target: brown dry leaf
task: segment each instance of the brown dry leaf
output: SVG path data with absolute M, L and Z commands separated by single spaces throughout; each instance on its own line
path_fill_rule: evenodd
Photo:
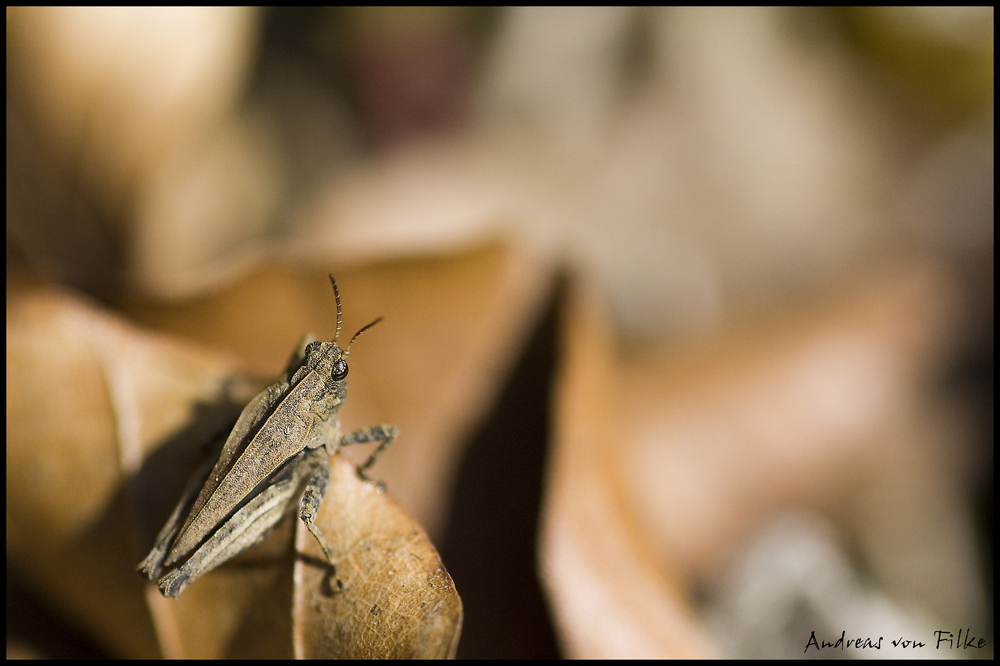
M 631 504 L 646 526 L 646 536 L 691 584 L 708 581 L 757 529 L 785 507 L 807 506 L 838 520 L 849 520 L 862 489 L 891 482 L 895 471 L 928 454 L 936 405 L 926 403 L 925 384 L 949 336 L 956 296 L 948 276 L 932 264 L 912 260 L 861 273 L 804 303 L 753 321 L 735 322 L 711 338 L 672 348 L 639 350 L 623 358 L 620 365 L 621 414 L 633 433 L 622 459 L 634 482 L 627 488 Z
M 423 530 L 385 494 L 378 493 L 375 487 L 358 479 L 353 465 L 339 456 L 331 460 L 331 481 L 316 521 L 336 552 L 336 579 L 311 535 L 296 521 L 289 521 L 259 546 L 198 579 L 176 599 L 165 599 L 150 585 L 145 592 L 166 657 L 376 658 L 453 658 L 462 627 L 462 605 L 455 586 Z M 290 550 L 290 526 L 296 530 L 295 551 Z
M 929 578 L 954 580 L 953 571 L 973 571 L 972 563 L 949 542 L 963 536 L 945 518 L 962 514 L 935 509 L 947 499 L 931 470 L 942 469 L 951 440 L 941 439 L 940 411 L 920 390 L 950 333 L 956 292 L 937 266 L 912 262 L 880 267 L 802 307 L 768 318 L 765 323 L 738 324 L 693 345 L 672 344 L 617 353 L 601 309 L 580 290 L 572 294 L 565 322 L 564 359 L 557 386 L 557 424 L 540 541 L 540 567 L 567 657 L 706 656 L 719 653 L 688 598 L 691 591 L 708 582 L 769 517 L 793 507 L 807 506 L 827 514 L 858 535 L 886 580 L 894 576 L 871 536 L 892 533 L 888 541 L 907 550 L 924 568 L 902 574 L 913 592 Z M 917 555 L 932 551 L 950 566 L 929 565 Z
M 142 599 L 143 581 L 133 573 L 140 552 L 129 485 L 149 453 L 166 440 L 190 440 L 196 430 L 187 429 L 198 405 L 215 403 L 234 366 L 230 361 L 144 333 L 66 291 L 7 280 L 7 555 L 57 607 L 109 650 L 122 655 L 151 657 L 157 655 L 155 635 Z M 244 399 L 253 393 L 242 390 Z
M 296 561 L 293 612 L 295 656 L 307 658 L 454 658 L 462 625 L 462 606 L 452 580 L 423 530 L 401 509 L 356 476 L 354 466 L 341 458 L 331 468 L 331 484 L 317 519 L 327 534 L 336 534 L 337 577 L 344 585 L 344 592 L 333 592 L 328 568 L 315 565 L 323 562 L 321 551 L 307 530 L 298 530 L 297 548 L 313 556 Z
M 168 600 L 134 571 L 199 457 L 198 444 L 232 418 L 261 384 L 236 373 L 233 362 L 136 329 L 69 294 L 51 288 L 9 282 L 7 304 L 7 555 L 55 605 L 116 654 L 133 657 L 155 657 L 159 647 L 169 656 L 284 656 L 329 653 L 355 657 L 400 654 L 443 657 L 453 654 L 461 624 L 461 603 L 444 568 L 420 527 L 384 496 L 352 477 L 347 462 L 334 464 L 336 480 L 318 520 L 327 535 L 340 534 L 344 520 L 352 526 L 351 541 L 332 540 L 345 554 L 344 576 L 355 582 L 368 563 L 354 548 L 361 544 L 376 544 L 380 561 L 393 552 L 405 562 L 364 570 L 368 580 L 350 585 L 339 599 L 319 603 L 300 587 L 321 582 L 323 568 L 300 558 L 294 587 L 289 525 L 252 550 L 202 577 L 177 600 Z M 367 612 L 377 604 L 389 610 L 387 623 L 357 612 L 338 619 L 338 636 L 323 638 L 315 629 L 333 622 L 322 613 L 343 611 L 346 598 Z M 293 649 L 293 593 L 297 626 Z
M 592 295 L 597 291 L 579 286 L 570 292 L 563 323 L 561 367 L 556 381 L 554 438 L 539 534 L 539 569 L 565 656 L 572 658 L 620 658 L 707 657 L 719 654 L 685 595 L 680 577 L 661 563 L 643 533 L 644 526 L 631 514 L 614 461 L 630 434 L 625 423 L 619 422 L 616 395 L 615 351 L 609 324 Z
M 398 425 L 401 439 L 380 459 L 374 473 L 387 484 L 391 494 L 423 525 L 434 542 L 441 537 L 450 489 L 460 446 L 489 406 L 518 357 L 550 289 L 551 268 L 537 256 L 507 242 L 493 241 L 445 254 L 343 267 L 308 264 L 304 269 L 268 266 L 207 296 L 171 305 L 124 304 L 127 315 L 151 328 L 237 354 L 262 376 L 272 377 L 281 372 L 292 348 L 303 332 L 313 332 L 319 339 L 332 340 L 336 323 L 335 306 L 327 275 L 333 269 L 343 302 L 343 340 L 380 315 L 384 321 L 364 333 L 351 349 L 348 399 L 340 415 L 343 432 L 378 423 Z M 345 450 L 344 455 L 360 464 L 368 451 Z

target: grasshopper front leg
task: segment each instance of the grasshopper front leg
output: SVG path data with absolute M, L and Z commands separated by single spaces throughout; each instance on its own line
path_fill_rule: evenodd
M 314 472 L 307 483 L 300 507 L 299 517 L 318 542 L 331 565 L 335 566 L 332 550 L 315 524 L 315 520 L 329 480 L 329 461 L 326 449 L 322 447 L 307 449 L 304 453 L 310 457 Z M 339 440 L 338 446 L 376 442 L 382 442 L 364 464 L 357 468 L 358 475 L 364 480 L 377 486 L 383 492 L 385 487 L 383 482 L 370 479 L 364 472 L 369 467 L 397 436 L 398 430 L 395 426 L 381 425 L 359 429 L 344 436 Z
M 339 442 L 340 447 L 356 444 L 375 442 L 382 443 L 375 449 L 366 462 L 357 468 L 357 473 L 360 478 L 377 486 L 380 492 L 386 490 L 383 482 L 374 480 L 365 473 L 367 469 L 371 467 L 377 459 L 398 435 L 398 429 L 394 426 L 384 424 L 379 426 L 371 426 L 356 430 L 342 437 Z
M 312 466 L 313 472 L 307 483 L 300 505 L 299 516 L 301 520 L 320 545 L 330 565 L 336 570 L 336 565 L 332 554 L 332 550 L 315 523 L 320 505 L 324 497 L 329 480 L 329 460 L 326 451 L 323 447 L 305 451 L 313 459 Z

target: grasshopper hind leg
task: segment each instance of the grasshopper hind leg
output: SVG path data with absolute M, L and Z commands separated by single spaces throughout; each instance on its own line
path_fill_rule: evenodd
M 300 466 L 292 464 L 274 478 L 272 485 L 266 491 L 255 496 L 243 506 L 224 523 L 181 564 L 160 578 L 157 583 L 164 595 L 170 597 L 177 597 L 186 586 L 203 574 L 215 568 L 266 538 L 288 513 L 288 509 L 300 488 L 305 470 Z

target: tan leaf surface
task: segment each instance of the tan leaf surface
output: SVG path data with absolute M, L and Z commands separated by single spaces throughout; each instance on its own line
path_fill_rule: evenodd
M 623 658 L 706 657 L 718 654 L 683 590 L 683 582 L 676 572 L 662 564 L 644 533 L 647 527 L 635 519 L 614 462 L 631 434 L 629 424 L 621 422 L 617 399 L 618 379 L 611 328 L 591 289 L 572 289 L 564 317 L 563 354 L 555 391 L 555 432 L 539 538 L 539 568 L 566 656 L 580 658 Z
M 76 621 L 101 644 L 121 655 L 152 657 L 157 653 L 154 631 L 142 599 L 143 581 L 133 572 L 142 547 L 148 546 L 158 526 L 145 525 L 149 540 L 140 546 L 135 530 L 136 505 L 129 487 L 147 456 L 163 442 L 190 440 L 197 430 L 189 427 L 199 405 L 215 402 L 234 367 L 231 361 L 145 333 L 71 294 L 53 288 L 7 281 L 7 555 L 64 614 Z M 233 386 L 246 399 L 252 392 Z
M 691 601 L 692 592 L 718 574 L 746 540 L 772 517 L 796 506 L 824 512 L 861 543 L 877 574 L 899 594 L 942 604 L 942 616 L 964 617 L 975 600 L 969 581 L 955 573 L 976 570 L 965 551 L 958 511 L 938 480 L 954 440 L 942 436 L 940 406 L 928 399 L 922 388 L 950 335 L 956 296 L 949 278 L 932 264 L 912 262 L 878 268 L 810 302 L 757 322 L 735 322 L 727 329 L 693 344 L 671 344 L 617 351 L 602 310 L 585 288 L 572 291 L 565 319 L 563 359 L 556 390 L 556 431 L 540 538 L 540 569 L 567 657 L 689 657 L 719 654 Z M 957 580 L 956 591 L 930 590 L 932 580 Z M 897 557 L 885 556 L 890 543 Z
M 293 608 L 294 646 L 297 658 L 447 658 L 455 655 L 462 624 L 462 606 L 453 582 L 423 530 L 397 504 L 386 502 L 373 486 L 358 479 L 353 465 L 339 458 L 331 469 L 331 485 L 317 519 L 326 533 L 336 535 L 337 576 L 344 585 L 343 593 L 332 589 L 328 568 L 322 565 L 322 553 L 307 530 L 298 529 L 297 548 L 312 556 L 296 560 Z
M 7 530 L 9 558 L 65 613 L 117 655 L 154 657 L 160 647 L 169 656 L 292 656 L 293 561 L 288 522 L 264 543 L 198 580 L 178 600 L 167 600 L 134 570 L 203 453 L 197 444 L 218 430 L 262 384 L 236 372 L 233 361 L 140 330 L 71 295 L 49 288 L 9 282 L 7 305 Z M 392 551 L 409 562 L 369 571 L 367 582 L 345 590 L 367 612 L 379 600 L 393 622 L 373 622 L 370 613 L 337 620 L 341 638 L 358 632 L 357 622 L 368 624 L 363 641 L 349 640 L 336 648 L 316 631 L 331 622 L 316 613 L 341 612 L 343 605 L 307 602 L 308 611 L 297 610 L 295 653 L 316 654 L 336 649 L 343 657 L 400 654 L 446 656 L 453 654 L 461 624 L 461 603 L 444 568 L 420 527 L 385 496 L 353 477 L 352 465 L 340 460 L 333 466 L 336 479 L 318 520 L 327 535 L 340 535 L 344 519 L 353 526 L 352 543 L 378 543 L 380 562 Z M 355 562 L 365 562 L 337 537 L 331 542 L 351 558 L 343 573 L 357 581 Z M 322 568 L 317 576 L 301 575 L 299 585 L 322 582 Z M 377 517 L 368 531 L 367 512 Z M 309 594 L 295 590 L 299 604 Z M 340 513 L 340 502 L 352 508 Z

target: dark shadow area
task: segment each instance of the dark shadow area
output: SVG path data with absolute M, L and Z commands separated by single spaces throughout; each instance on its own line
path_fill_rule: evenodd
M 54 659 L 110 659 L 111 655 L 78 630 L 72 623 L 64 621 L 62 617 L 50 610 L 50 605 L 38 594 L 24 583 L 25 577 L 12 568 L 9 561 L 6 570 L 6 630 L 8 657 L 17 656 L 10 653 L 11 647 L 37 651 L 36 657 Z
M 458 470 L 447 531 L 439 550 L 463 600 L 464 624 L 457 657 L 498 659 L 557 658 L 559 654 L 553 630 L 536 571 L 536 542 L 551 418 L 550 397 L 555 368 L 559 308 L 564 291 L 561 279 L 521 359 L 516 365 L 493 410 L 470 442 Z

